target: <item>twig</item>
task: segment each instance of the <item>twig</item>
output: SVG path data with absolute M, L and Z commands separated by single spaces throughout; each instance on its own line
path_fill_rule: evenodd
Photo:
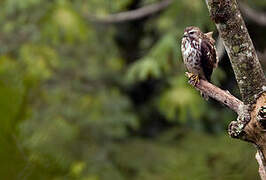
M 266 69 L 266 49 L 262 52 L 257 51 L 257 54 L 260 61 L 262 65 L 263 69 Z
M 238 114 L 240 114 L 241 110 L 241 107 L 243 107 L 243 105 L 242 101 L 241 101 L 232 95 L 227 91 L 225 91 L 212 84 L 205 80 L 200 80 L 198 84 L 195 85 L 195 88 L 199 90 L 208 96 L 211 97 L 216 100 L 227 106 Z
M 243 16 L 252 21 L 262 26 L 266 26 L 266 13 L 260 12 L 251 8 L 245 4 L 243 3 L 239 3 L 239 5 L 240 9 L 243 14 Z
M 262 63 L 264 61 L 265 63 L 266 59 L 266 49 L 264 49 L 264 51 L 259 52 L 261 51 L 257 51 L 258 57 Z
M 266 178 L 266 173 L 265 169 L 266 169 L 263 163 L 262 159 L 263 155 L 260 151 L 261 150 L 258 150 L 255 156 L 256 159 L 259 165 L 259 173 L 262 180 L 265 180 Z
M 129 21 L 140 19 L 157 13 L 167 8 L 173 1 L 174 0 L 163 0 L 160 2 L 156 3 L 134 10 L 132 10 L 115 14 L 112 14 L 106 17 L 101 18 L 90 15 L 87 16 L 89 20 L 96 23 L 109 24 L 123 23 Z

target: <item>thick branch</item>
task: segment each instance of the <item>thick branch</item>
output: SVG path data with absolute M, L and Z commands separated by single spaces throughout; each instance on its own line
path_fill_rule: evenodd
M 266 83 L 266 80 L 260 64 L 255 50 L 252 42 L 249 36 L 247 29 L 243 20 L 240 13 L 236 0 L 206 0 L 212 18 L 216 23 L 219 32 L 224 42 L 225 47 L 230 59 L 242 97 L 244 103 L 249 104 L 254 103 L 257 97 L 263 90 L 262 90 Z
M 266 95 L 265 90 L 266 80 L 255 50 L 242 17 L 236 0 L 206 0 L 209 11 L 210 11 L 211 17 L 215 22 L 221 37 L 224 41 L 224 45 L 230 59 L 244 104 L 241 109 L 237 121 L 230 122 L 229 129 L 229 134 L 233 137 L 251 142 L 257 146 L 258 151 L 257 159 L 261 169 L 259 171 L 262 179 L 266 180 L 265 172 L 266 172 L 265 160 L 266 154 L 266 135 L 262 120 L 258 121 L 257 116 L 260 111 L 261 107 L 266 106 Z
M 110 15 L 106 17 L 102 18 L 98 18 L 94 16 L 89 15 L 88 18 L 89 20 L 97 23 L 110 24 L 121 23 L 134 20 L 140 19 L 157 13 L 167 8 L 173 1 L 171 0 L 163 0 L 160 2 L 156 3 L 134 10 L 128 11 Z
M 216 100 L 227 106 L 238 114 L 240 114 L 243 106 L 243 103 L 238 99 L 232 95 L 227 91 L 225 91 L 212 84 L 205 80 L 200 80 L 198 84 L 195 85 L 195 88 L 199 90 L 208 96 L 211 97 Z
M 252 21 L 262 26 L 266 26 L 266 13 L 260 12 L 258 12 L 258 11 L 251 8 L 245 4 L 244 3 L 240 3 L 239 5 L 240 9 L 243 14 L 243 16 Z

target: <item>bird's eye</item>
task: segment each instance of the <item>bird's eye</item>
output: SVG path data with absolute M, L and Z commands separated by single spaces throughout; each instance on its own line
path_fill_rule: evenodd
M 194 31 L 190 31 L 189 34 L 194 34 L 196 32 Z

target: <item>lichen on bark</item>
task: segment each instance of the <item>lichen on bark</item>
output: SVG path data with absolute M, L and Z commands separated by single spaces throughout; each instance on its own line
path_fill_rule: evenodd
M 266 80 L 260 64 L 252 42 L 250 38 L 246 27 L 239 10 L 236 0 L 207 0 L 207 2 L 211 17 L 216 23 L 219 32 L 224 42 L 225 47 L 230 59 L 240 91 L 244 103 L 249 104 L 254 103 L 257 98 L 256 95 L 260 94 L 263 90 L 262 86 L 266 85 Z
M 244 104 L 243 108 L 239 112 L 237 121 L 232 121 L 229 126 L 229 133 L 232 137 L 241 139 L 255 144 L 258 150 L 260 169 L 260 174 L 263 180 L 266 180 L 266 133 L 265 112 L 260 109 L 266 107 L 266 80 L 254 47 L 242 17 L 236 0 L 205 0 L 207 4 L 212 19 L 215 22 L 220 35 L 223 40 L 225 48 L 227 52 L 242 96 L 242 100 Z

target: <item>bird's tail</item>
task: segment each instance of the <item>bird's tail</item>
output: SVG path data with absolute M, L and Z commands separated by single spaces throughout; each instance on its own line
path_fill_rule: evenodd
M 213 45 L 214 49 L 215 49 L 216 55 L 213 67 L 216 68 L 217 68 L 219 61 L 219 59 L 215 45 L 215 39 L 213 37 L 213 32 L 207 32 L 209 33 L 205 33 L 205 34 L 209 39 Z M 223 47 L 223 43 L 221 43 L 222 41 L 220 36 L 219 35 L 218 44 L 218 45 Z

